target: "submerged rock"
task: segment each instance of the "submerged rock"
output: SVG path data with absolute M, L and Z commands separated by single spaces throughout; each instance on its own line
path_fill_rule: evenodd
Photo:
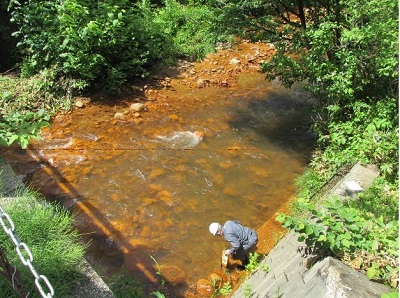
M 185 271 L 180 268 L 176 266 L 173 266 L 167 265 L 162 267 L 162 276 L 170 283 L 174 285 L 180 284 L 185 282 Z
M 196 287 L 196 291 L 199 296 L 204 297 L 211 297 L 214 292 L 214 289 L 210 281 L 205 279 L 201 279 L 197 281 Z

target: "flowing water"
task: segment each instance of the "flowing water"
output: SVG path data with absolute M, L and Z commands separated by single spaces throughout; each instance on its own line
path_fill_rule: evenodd
M 32 143 L 29 150 L 5 152 L 5 156 L 18 172 L 25 175 L 28 183 L 40 189 L 49 199 L 58 200 L 77 214 L 76 226 L 92 243 L 88 251 L 106 279 L 123 268 L 139 277 L 149 290 L 155 290 L 160 286 L 159 269 L 173 297 L 196 297 L 196 282 L 219 268 L 221 252 L 227 246 L 221 237 L 213 237 L 208 231 L 209 222 L 223 222 L 229 219 L 238 219 L 245 225 L 257 230 L 285 203 L 294 195 L 294 178 L 304 170 L 313 144 L 312 136 L 309 132 L 311 98 L 299 88 L 285 89 L 274 82 L 267 82 L 262 74 L 253 72 L 240 74 L 234 87 L 187 88 L 184 84 L 178 84 L 173 88 L 163 90 L 157 106 L 152 106 L 153 102 L 146 103 L 148 111 L 142 113 L 144 123 L 113 120 L 114 113 L 129 108 L 129 98 L 118 101 L 93 101 L 82 109 L 55 118 L 51 128 L 43 131 L 43 140 Z M 261 239 L 270 243 L 276 239 Z

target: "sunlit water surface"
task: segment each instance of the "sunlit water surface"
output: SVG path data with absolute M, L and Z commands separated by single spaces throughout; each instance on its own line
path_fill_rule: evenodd
M 69 208 L 78 212 L 77 227 L 91 238 L 94 244 L 89 249 L 101 268 L 102 274 L 110 276 L 124 268 L 140 276 L 154 290 L 158 281 L 156 261 L 177 296 L 195 292 L 196 282 L 219 267 L 221 251 L 226 245 L 222 238 L 214 237 L 208 232 L 208 224 L 215 221 L 223 222 L 229 219 L 239 219 L 244 224 L 257 230 L 281 206 L 294 194 L 294 179 L 304 170 L 313 141 L 309 131 L 311 99 L 299 89 L 285 90 L 276 83 L 267 83 L 261 74 L 242 75 L 236 88 L 206 88 L 183 93 L 178 89 L 168 91 L 171 102 L 179 93 L 179 103 L 172 104 L 170 114 L 179 115 L 176 119 L 160 112 L 159 118 L 142 125 L 112 121 L 113 115 L 119 107 L 98 103 L 94 103 L 69 115 L 58 117 L 50 129 L 44 131 L 42 141 L 34 143 L 28 155 L 31 163 L 37 165 L 29 174 L 30 183 L 41 188 L 47 196 L 60 200 Z M 15 161 L 16 157 L 8 156 Z

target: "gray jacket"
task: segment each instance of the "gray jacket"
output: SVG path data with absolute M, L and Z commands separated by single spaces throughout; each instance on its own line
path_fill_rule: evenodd
M 239 221 L 227 221 L 224 225 L 222 229 L 225 240 L 231 244 L 230 253 L 234 256 L 242 247 L 245 252 L 252 248 L 257 244 L 258 238 L 257 232 L 247 227 L 242 226 Z

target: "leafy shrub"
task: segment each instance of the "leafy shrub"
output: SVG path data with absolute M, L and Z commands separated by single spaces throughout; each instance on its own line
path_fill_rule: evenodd
M 170 61 L 178 54 L 195 59 L 202 58 L 207 53 L 213 50 L 218 37 L 215 33 L 215 24 L 216 18 L 214 11 L 204 6 L 184 6 L 173 0 L 166 1 L 165 7 L 159 8 L 152 7 L 149 0 L 134 4 L 127 0 L 94 2 L 83 0 L 49 1 L 28 1 L 20 3 L 14 0 L 10 2 L 13 19 L 19 29 L 13 34 L 21 39 L 18 46 L 23 56 L 22 74 L 28 77 L 42 70 L 52 68 L 61 76 L 85 82 L 86 86 L 97 84 L 110 92 L 117 90 L 128 78 L 145 76 L 153 65 L 163 59 Z
M 336 2 L 334 8 L 320 9 L 317 12 L 315 7 L 304 7 L 304 12 L 309 11 L 310 15 L 302 29 L 294 23 L 280 26 L 283 36 L 276 45 L 276 54 L 262 66 L 269 80 L 279 76 L 283 85 L 290 86 L 295 82 L 306 82 L 306 88 L 320 101 L 316 111 L 314 130 L 319 136 L 319 144 L 324 153 L 315 156 L 313 167 L 324 165 L 327 172 L 333 173 L 345 164 L 359 161 L 377 164 L 384 175 L 392 181 L 398 180 L 398 58 L 398 39 L 396 18 L 398 5 L 394 0 L 373 0 L 366 4 L 351 0 L 344 2 Z M 291 27 L 289 31 L 285 31 L 287 27 Z M 324 6 L 325 2 L 317 4 Z
M 206 54 L 214 51 L 217 42 L 226 39 L 218 28 L 218 11 L 210 7 L 197 5 L 183 5 L 175 0 L 166 0 L 164 8 L 159 10 L 155 16 L 154 23 L 159 26 L 165 36 L 172 40 L 175 47 L 175 55 L 177 55 L 197 60 L 204 58 Z
M 18 112 L 14 113 L 9 116 L 4 117 L 0 123 L 0 146 L 9 146 L 15 142 L 18 142 L 21 146 L 24 150 L 28 145 L 31 138 L 38 139 L 40 130 L 43 126 L 49 126 L 49 116 L 44 114 L 44 110 L 40 110 L 39 113 L 28 112 L 21 114 Z
M 146 68 L 156 57 L 150 54 L 151 39 L 138 12 L 136 6 L 127 1 L 101 1 L 97 3 L 81 0 L 67 0 L 62 2 L 52 1 L 29 1 L 21 4 L 16 1 L 11 1 L 10 5 L 13 11 L 13 19 L 20 29 L 14 34 L 21 38 L 19 47 L 24 56 L 22 67 L 22 73 L 28 77 L 44 69 L 55 68 L 59 74 L 66 77 L 81 80 L 88 85 L 95 83 L 105 84 L 111 75 L 111 82 L 115 82 L 116 74 L 123 80 L 129 77 L 139 77 L 146 74 Z
M 391 276 L 397 272 L 398 262 L 398 221 L 392 217 L 386 218 L 382 215 L 378 217 L 372 213 L 352 207 L 348 203 L 340 201 L 338 198 L 332 198 L 323 203 L 322 208 L 315 205 L 306 200 L 302 200 L 298 203 L 302 205 L 303 210 L 303 214 L 311 214 L 308 218 L 296 217 L 283 214 L 278 215 L 277 219 L 285 228 L 289 228 L 299 233 L 299 240 L 304 241 L 310 246 L 324 251 L 339 258 L 353 260 L 359 256 L 368 256 L 369 263 L 365 257 L 361 269 L 366 270 L 370 278 L 380 279 L 384 280 L 387 284 L 392 284 L 391 280 Z

